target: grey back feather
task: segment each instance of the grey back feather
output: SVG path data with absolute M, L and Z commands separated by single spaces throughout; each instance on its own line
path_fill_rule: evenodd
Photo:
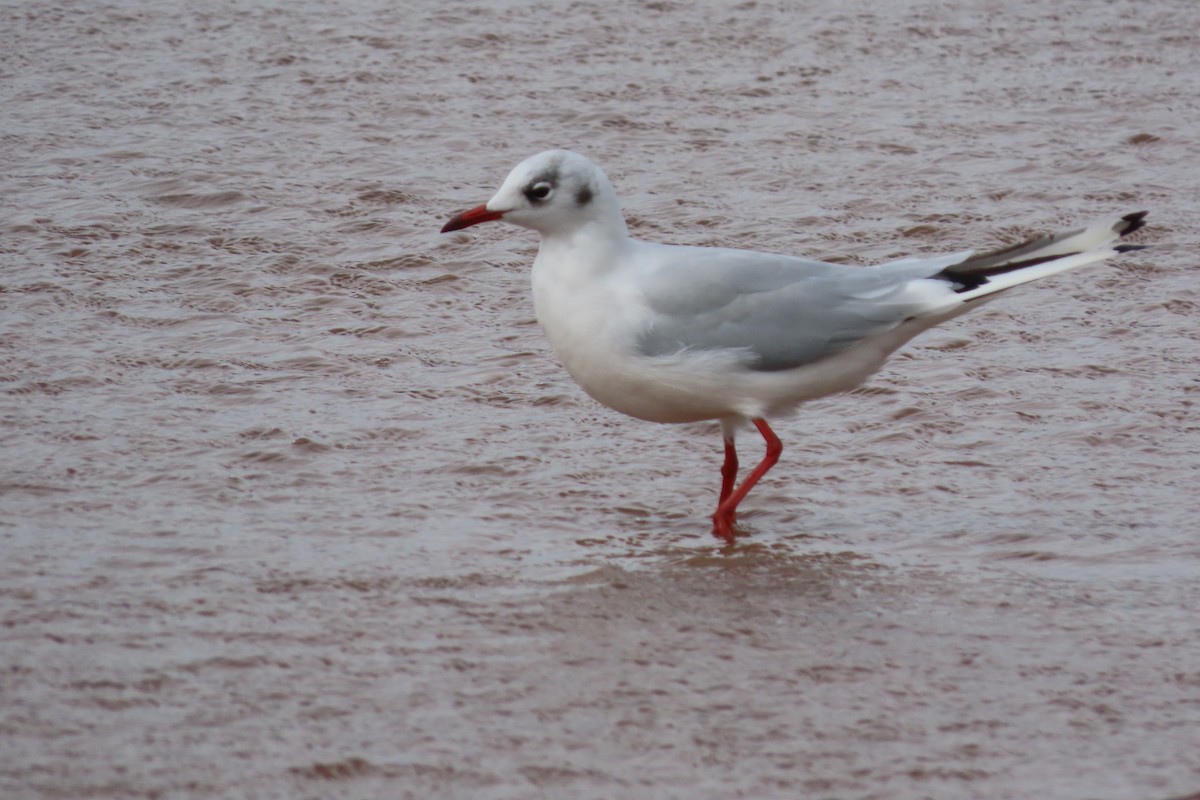
M 911 259 L 877 267 L 857 268 L 804 259 L 748 251 L 702 248 L 672 248 L 671 257 L 662 259 L 653 274 L 644 277 L 645 296 L 657 317 L 638 340 L 642 354 L 659 357 L 686 351 L 721 349 L 739 351 L 744 366 L 767 372 L 807 365 L 846 349 L 868 337 L 888 331 L 921 310 L 911 299 L 902 296 L 905 285 L 915 278 L 928 277 L 964 255 L 924 260 Z

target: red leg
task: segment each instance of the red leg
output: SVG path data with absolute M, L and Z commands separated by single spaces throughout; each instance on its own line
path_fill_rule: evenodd
M 733 492 L 739 465 L 733 438 L 725 438 L 725 459 L 721 469 L 722 483 L 719 502 L 724 502 Z
M 782 443 L 764 419 L 759 418 L 752 420 L 766 442 L 766 452 L 764 458 L 739 487 L 728 496 L 723 496 L 714 515 L 714 535 L 732 543 L 734 535 L 733 530 L 736 518 L 736 508 L 754 486 L 777 462 L 782 451 Z M 729 463 L 728 454 L 732 446 L 727 443 L 727 454 L 726 467 Z M 725 478 L 725 468 L 722 472 Z

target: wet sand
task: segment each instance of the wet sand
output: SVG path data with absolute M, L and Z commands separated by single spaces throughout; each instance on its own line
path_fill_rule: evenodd
M 150 7 L 123 0 L 0 11 L 0 796 L 7 798 L 1083 798 L 1163 800 L 1200 792 L 1200 347 L 1196 188 L 1200 183 L 1200 5 L 1174 2 L 854 2 L 800 11 L 789 4 L 366 2 L 348 8 L 310 2 Z M 784 459 L 742 506 L 747 537 L 729 550 L 708 535 L 722 449 L 716 425 L 658 426 L 623 418 L 586 398 L 554 361 L 534 321 L 527 280 L 535 236 L 498 225 L 440 237 L 448 215 L 485 200 L 516 161 L 552 145 L 585 151 L 614 179 L 635 235 L 668 242 L 748 247 L 863 264 L 911 254 L 994 247 L 1030 234 L 1148 208 L 1147 250 L 1029 287 L 917 339 L 862 391 L 814 403 L 779 425 Z

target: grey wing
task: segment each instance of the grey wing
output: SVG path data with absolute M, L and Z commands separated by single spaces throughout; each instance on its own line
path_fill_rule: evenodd
M 690 350 L 736 350 L 747 368 L 763 371 L 784 370 L 812 363 L 893 328 L 924 310 L 925 300 L 907 289 L 913 280 L 932 276 L 948 262 L 961 260 L 963 254 L 928 260 L 914 259 L 876 267 L 859 268 L 745 251 L 684 248 L 644 282 L 646 298 L 656 315 L 638 342 L 644 355 L 661 356 Z

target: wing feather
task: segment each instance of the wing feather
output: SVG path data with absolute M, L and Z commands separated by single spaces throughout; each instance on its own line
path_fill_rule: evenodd
M 943 305 L 942 297 L 954 295 L 946 282 L 925 280 L 948 264 L 962 260 L 963 254 L 927 260 L 909 259 L 875 267 L 861 268 L 748 251 L 702 248 L 670 248 L 675 252 L 657 254 L 655 270 L 641 282 L 654 319 L 639 339 L 640 352 L 648 356 L 670 356 L 684 351 L 719 350 L 735 351 L 746 368 L 762 371 L 785 370 L 813 363 Z

